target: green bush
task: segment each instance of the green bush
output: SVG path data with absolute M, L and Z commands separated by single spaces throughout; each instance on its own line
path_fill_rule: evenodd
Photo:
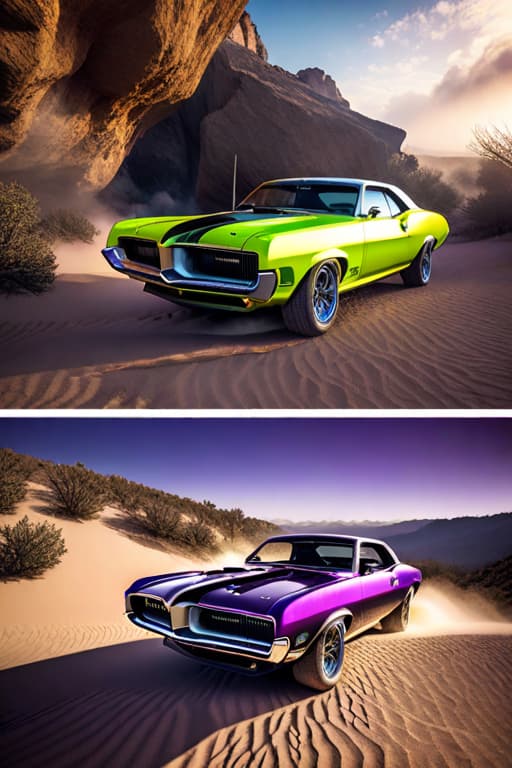
M 27 481 L 31 473 L 30 469 L 23 457 L 8 449 L 0 449 L 0 513 L 4 514 L 14 512 L 16 504 L 24 500 L 27 490 Z
M 68 242 L 81 241 L 87 243 L 92 243 L 94 238 L 99 232 L 91 222 L 85 217 L 73 211 L 65 209 L 59 209 L 50 213 L 41 221 L 40 226 L 41 231 L 44 237 L 53 243 L 58 240 Z
M 55 279 L 55 258 L 48 240 L 39 232 L 40 212 L 36 198 L 25 188 L 16 182 L 6 183 L 0 182 L 0 291 L 7 293 L 29 292 L 37 294 L 47 290 Z
M 47 522 L 39 523 L 30 523 L 27 515 L 13 526 L 7 525 L 0 527 L 0 535 L 3 539 L 0 543 L 0 572 L 3 577 L 36 577 L 58 564 L 67 550 L 61 534 L 61 529 L 56 529 L 54 525 Z
M 44 468 L 44 481 L 48 486 L 48 492 L 46 496 L 47 506 L 47 511 L 54 515 L 77 520 L 84 520 L 93 518 L 102 510 L 106 503 L 107 497 L 104 478 L 80 464 L 72 465 L 49 465 Z

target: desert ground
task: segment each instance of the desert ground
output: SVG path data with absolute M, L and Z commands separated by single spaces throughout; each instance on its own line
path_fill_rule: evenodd
M 142 293 L 142 284 L 111 272 L 96 247 L 59 247 L 60 273 L 51 291 L 41 296 L 13 296 L 0 298 L 0 347 L 1 351 L 0 408 L 506 408 L 512 405 L 512 301 L 512 240 L 504 238 L 477 242 L 450 242 L 435 255 L 432 283 L 425 289 L 404 289 L 398 276 L 342 296 L 340 316 L 328 335 L 314 339 L 303 339 L 286 332 L 278 310 L 261 311 L 249 315 L 185 308 Z
M 343 681 L 330 692 L 319 694 L 297 684 L 288 670 L 252 679 L 201 665 L 164 649 L 161 641 L 133 627 L 123 618 L 122 590 L 137 576 L 198 566 L 194 560 L 149 548 L 125 536 L 117 527 L 114 510 L 106 509 L 98 519 L 84 523 L 60 521 L 68 550 L 61 563 L 40 579 L 0 583 L 0 606 L 6 621 L 0 635 L 1 753 L 5 768 L 42 766 L 78 768 L 104 766 L 155 768 L 168 764 L 174 768 L 240 768 L 244 766 L 319 768 L 350 766 L 405 768 L 504 768 L 510 764 L 510 721 L 512 713 L 509 685 L 512 669 L 512 624 L 504 621 L 494 607 L 477 597 L 442 584 L 423 585 L 414 604 L 410 626 L 404 634 L 384 635 L 378 628 L 347 644 Z M 36 491 L 8 522 L 27 514 L 33 520 L 50 519 L 39 510 Z M 225 560 L 233 563 L 233 552 Z

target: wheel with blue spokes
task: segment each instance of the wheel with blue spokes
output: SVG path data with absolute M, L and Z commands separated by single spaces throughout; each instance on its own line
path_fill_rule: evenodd
M 313 645 L 303 657 L 296 662 L 293 668 L 294 677 L 299 682 L 316 690 L 327 690 L 335 685 L 341 677 L 344 657 L 344 640 L 345 628 L 342 621 L 335 621 L 323 630 Z
M 409 287 L 421 287 L 427 285 L 430 280 L 432 268 L 432 254 L 434 247 L 434 240 L 429 240 L 423 244 L 422 248 L 411 264 L 405 269 L 401 271 L 401 276 L 405 285 Z
M 310 336 L 316 336 L 326 332 L 334 322 L 338 311 L 339 301 L 340 268 L 338 262 L 329 260 L 314 266 L 305 277 L 282 310 L 284 321 L 288 329 L 301 335 Z

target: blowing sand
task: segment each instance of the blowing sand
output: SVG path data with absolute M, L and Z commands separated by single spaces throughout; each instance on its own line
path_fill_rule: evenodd
M 432 283 L 425 289 L 404 289 L 398 276 L 342 297 L 341 315 L 331 332 L 318 339 L 303 339 L 285 331 L 278 309 L 245 315 L 184 308 L 142 293 L 142 285 L 119 275 L 105 276 L 101 256 L 80 254 L 83 274 L 71 273 L 69 252 L 62 256 L 63 273 L 49 293 L 38 297 L 18 296 L 0 299 L 1 408 L 378 408 L 509 408 L 512 403 L 512 301 L 512 240 L 498 239 L 471 243 L 448 243 L 435 256 Z
M 41 579 L 0 584 L 0 611 L 10 622 L 1 633 L 1 714 L 0 751 L 3 766 L 69 768 L 106 766 L 157 768 L 168 763 L 174 768 L 239 768 L 243 766 L 303 768 L 353 766 L 400 768 L 504 768 L 510 764 L 512 625 L 501 621 L 498 611 L 480 598 L 442 584 L 423 585 L 414 603 L 410 628 L 405 633 L 386 635 L 377 629 L 347 644 L 343 681 L 332 691 L 317 695 L 296 683 L 287 669 L 256 679 L 206 667 L 175 654 L 122 619 L 124 588 L 137 576 L 199 566 L 197 562 L 151 549 L 125 536 L 115 524 L 115 511 L 106 509 L 100 518 L 83 524 L 59 520 L 68 550 L 61 563 Z M 21 505 L 13 521 L 26 514 L 34 520 L 50 519 L 38 509 L 37 487 L 33 487 L 29 501 Z

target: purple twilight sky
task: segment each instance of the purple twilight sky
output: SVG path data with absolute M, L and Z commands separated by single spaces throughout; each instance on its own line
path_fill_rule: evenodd
M 239 506 L 248 514 L 265 518 L 314 519 L 367 519 L 382 520 L 488 514 L 512 510 L 512 420 L 504 418 L 224 418 L 3 418 L 0 423 L 0 446 L 63 463 L 81 462 L 104 474 L 115 473 L 146 484 L 200 500 L 209 499 L 223 507 Z

